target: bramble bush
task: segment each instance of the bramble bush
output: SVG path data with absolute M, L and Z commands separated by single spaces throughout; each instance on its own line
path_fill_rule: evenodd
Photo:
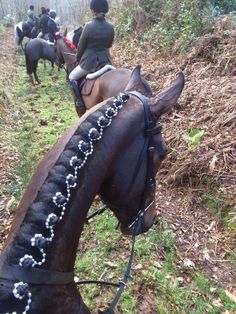
M 236 7 L 235 0 L 212 0 L 210 1 L 200 0 L 123 0 L 119 2 L 115 2 L 111 15 L 114 17 L 113 21 L 115 25 L 117 36 L 122 38 L 130 35 L 130 33 L 135 31 L 141 41 L 146 42 L 153 48 L 164 52 L 173 50 L 173 46 L 176 50 L 185 51 L 191 42 L 201 35 L 212 32 L 214 24 L 214 18 L 220 14 L 232 11 Z
M 210 1 L 213 6 L 218 8 L 221 15 L 222 14 L 227 14 L 233 11 L 236 11 L 236 1 L 234 0 L 213 0 L 211 1 Z

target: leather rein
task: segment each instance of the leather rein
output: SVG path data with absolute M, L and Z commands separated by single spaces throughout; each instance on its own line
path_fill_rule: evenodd
M 145 213 L 155 201 L 155 197 L 145 208 L 144 206 L 148 190 L 150 189 L 156 190 L 156 184 L 154 168 L 154 162 L 153 158 L 154 148 L 152 139 L 155 134 L 159 134 L 162 128 L 160 123 L 154 121 L 151 111 L 146 98 L 138 92 L 133 91 L 128 93 L 138 98 L 142 102 L 144 110 L 145 130 L 145 140 L 135 168 L 134 175 L 129 185 L 132 186 L 137 176 L 140 167 L 146 153 L 147 155 L 147 162 L 146 183 L 144 192 L 142 198 L 141 197 L 140 209 L 133 221 L 128 227 L 132 233 L 132 245 L 129 260 L 122 280 L 118 283 L 104 281 L 90 280 L 84 280 L 76 282 L 74 280 L 74 272 L 60 272 L 36 268 L 29 269 L 26 271 L 22 271 L 22 267 L 15 265 L 2 265 L 0 272 L 0 279 L 6 279 L 12 281 L 23 281 L 29 284 L 36 284 L 59 285 L 74 283 L 77 285 L 86 284 L 99 284 L 115 286 L 119 288 L 115 296 L 108 309 L 100 313 L 110 314 L 114 313 L 114 310 L 129 279 L 131 278 L 130 273 L 134 254 L 135 234 L 139 222 L 144 223 L 143 217 Z M 87 218 L 87 221 L 95 216 L 104 212 L 108 207 L 105 205 Z

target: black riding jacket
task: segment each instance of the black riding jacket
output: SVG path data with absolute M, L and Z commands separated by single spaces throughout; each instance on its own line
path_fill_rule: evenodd
M 48 24 L 49 16 L 45 14 L 42 14 L 40 18 L 39 26 L 41 31 L 42 31 L 43 35 L 44 34 L 48 33 Z
M 114 38 L 114 30 L 113 25 L 105 20 L 105 18 L 99 18 L 95 17 L 92 21 L 88 22 L 84 27 L 77 47 L 77 54 L 76 56 L 80 66 L 85 70 L 91 72 L 95 72 L 98 66 L 104 64 L 111 64 L 110 54 L 109 53 L 109 49 L 112 45 Z
M 59 28 L 57 26 L 56 22 L 51 18 L 50 19 L 49 17 L 48 24 L 49 39 L 52 43 L 54 41 L 55 37 L 55 32 L 56 34 L 59 30 Z

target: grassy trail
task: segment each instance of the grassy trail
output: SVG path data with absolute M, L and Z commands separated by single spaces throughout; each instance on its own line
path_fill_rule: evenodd
M 209 278 L 204 275 L 200 266 L 185 260 L 183 255 L 176 248 L 176 236 L 168 221 L 162 218 L 158 226 L 153 227 L 148 234 L 138 237 L 135 247 L 135 260 L 132 271 L 133 278 L 124 293 L 118 306 L 117 313 L 148 314 L 160 313 L 193 314 L 209 313 L 213 314 L 222 313 L 236 313 L 236 304 L 226 294 L 219 281 L 214 278 Z M 14 174 L 14 180 L 4 186 L 2 193 L 10 199 L 14 198 L 8 209 L 12 215 L 36 164 L 77 117 L 75 112 L 71 95 L 65 81 L 65 72 L 55 70 L 49 75 L 50 68 L 44 69 L 43 63 L 40 63 L 38 73 L 42 83 L 37 86 L 32 86 L 25 72 L 24 60 L 23 56 L 19 54 L 19 64 L 17 68 L 17 77 L 14 94 L 15 110 L 12 122 L 12 128 L 8 136 L 7 143 L 11 150 L 17 154 L 17 162 L 13 160 Z M 129 254 L 130 238 L 125 238 L 115 229 L 117 221 L 109 212 L 105 212 L 103 215 L 93 220 L 92 224 L 85 227 L 78 249 L 76 265 L 76 271 L 80 279 L 95 279 L 117 281 L 122 278 Z M 94 314 L 97 308 L 104 309 L 112 299 L 116 290 L 111 288 L 96 287 L 91 285 L 79 288 L 85 301 Z M 100 202 L 95 202 L 94 207 L 98 206 Z

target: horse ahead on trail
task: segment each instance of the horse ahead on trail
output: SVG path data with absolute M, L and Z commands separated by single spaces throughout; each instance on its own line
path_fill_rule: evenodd
M 81 92 L 84 103 L 87 109 L 89 109 L 98 103 L 108 98 L 116 95 L 120 92 L 124 90 L 129 81 L 131 77 L 132 72 L 128 69 L 122 68 L 115 69 L 109 65 L 104 65 L 106 66 L 94 73 L 86 75 L 86 80 L 82 84 L 82 88 Z M 73 70 L 76 65 L 76 47 L 67 40 L 66 33 L 62 37 L 56 40 L 56 45 L 57 61 L 61 68 L 65 63 L 66 67 L 67 75 Z M 149 97 L 153 94 L 147 82 L 142 77 L 142 83 L 145 90 L 145 95 Z M 76 109 L 79 116 L 82 114 Z
M 145 232 L 152 226 L 156 219 L 155 196 L 156 189 L 155 182 L 155 176 L 162 160 L 166 154 L 166 147 L 161 135 L 161 126 L 158 121 L 160 117 L 171 109 L 178 99 L 184 86 L 184 77 L 181 73 L 172 86 L 155 97 L 148 99 L 140 94 L 128 90 L 144 90 L 138 71 L 134 71 L 126 92 L 99 104 L 90 110 L 70 128 L 39 165 L 26 190 L 18 209 L 10 232 L 0 259 L 0 305 L 1 313 L 6 313 L 69 314 L 90 314 L 89 310 L 84 303 L 74 280 L 74 266 L 78 244 L 88 211 L 96 194 L 100 194 L 102 198 L 120 222 L 120 229 L 123 233 L 135 236 Z M 109 313 L 113 313 L 117 302 L 116 296 L 109 309 Z M 119 291 L 123 290 L 125 283 L 121 280 Z
M 52 69 L 54 66 L 54 62 L 56 62 L 56 49 L 54 45 L 44 40 L 39 38 L 35 38 L 26 43 L 24 53 L 25 51 L 26 66 L 27 74 L 31 77 L 33 84 L 36 80 L 39 84 L 39 80 L 37 74 L 37 67 L 39 59 L 49 60 L 52 65 Z
M 64 34 L 66 34 L 65 36 L 73 43 L 75 50 L 77 46 L 81 35 L 82 33 L 83 28 L 81 26 L 79 27 L 73 31 L 69 33 L 68 34 L 66 29 Z
M 21 22 L 15 25 L 15 38 L 17 45 L 21 45 L 22 49 L 22 42 L 25 36 L 26 37 L 30 39 L 36 38 L 39 33 L 40 29 L 39 24 L 39 18 L 37 17 L 35 17 L 35 23 L 34 27 L 31 23 L 27 22 Z

